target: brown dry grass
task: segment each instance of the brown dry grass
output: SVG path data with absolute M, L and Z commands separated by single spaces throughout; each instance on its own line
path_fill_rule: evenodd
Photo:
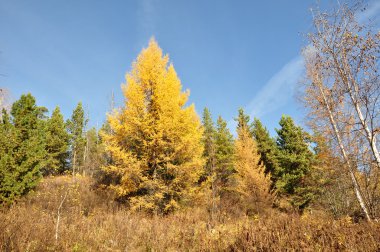
M 272 210 L 260 216 L 247 217 L 224 214 L 218 215 L 218 221 L 211 223 L 207 212 L 199 207 L 167 216 L 148 216 L 141 214 L 131 213 L 126 209 L 118 205 L 103 191 L 92 189 L 92 182 L 89 178 L 79 177 L 74 181 L 69 177 L 62 177 L 46 178 L 40 185 L 35 192 L 11 207 L 0 211 L 0 251 L 7 251 L 378 251 L 380 247 L 380 225 L 376 224 L 372 225 L 365 223 L 352 223 L 349 219 L 333 220 L 323 215 L 308 214 L 301 217 L 297 215 L 289 215 Z M 70 192 L 63 205 L 58 240 L 55 239 L 55 228 L 58 207 L 67 188 Z

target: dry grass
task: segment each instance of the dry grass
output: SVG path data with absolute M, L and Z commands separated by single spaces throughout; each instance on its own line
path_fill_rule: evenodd
M 212 224 L 206 211 L 196 208 L 166 216 L 148 216 L 141 214 L 131 213 L 114 202 L 111 196 L 102 191 L 91 189 L 92 182 L 89 178 L 77 177 L 75 182 L 69 177 L 45 178 L 35 192 L 8 209 L 3 209 L 0 213 L 0 251 L 7 251 L 345 251 L 376 251 L 380 249 L 380 225 L 363 223 L 355 224 L 348 219 L 338 220 L 333 220 L 321 215 L 305 215 L 301 217 L 294 215 L 289 215 L 272 210 L 267 211 L 265 215 L 249 217 L 233 217 L 227 214 L 220 214 L 217 221 Z M 63 205 L 57 241 L 55 238 L 57 211 L 67 188 L 69 193 Z
M 365 223 L 358 224 L 352 223 L 351 219 L 335 220 L 329 220 L 317 218 L 313 216 L 303 217 L 297 217 L 283 216 L 275 219 L 264 219 L 253 222 L 238 237 L 233 247 L 238 250 L 249 251 L 379 251 L 380 247 L 380 229 L 379 225 L 373 225 L 369 226 Z

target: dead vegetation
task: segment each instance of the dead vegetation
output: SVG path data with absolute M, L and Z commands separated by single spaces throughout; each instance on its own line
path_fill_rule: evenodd
M 93 188 L 91 179 L 84 177 L 76 177 L 74 181 L 70 176 L 46 178 L 34 192 L 9 208 L 0 210 L 0 251 L 7 251 L 281 251 L 376 251 L 380 249 L 380 224 L 354 223 L 348 218 L 336 220 L 320 213 L 306 213 L 302 216 L 283 213 L 270 209 L 265 212 L 250 216 L 244 216 L 232 215 L 225 212 L 219 213 L 213 224 L 206 210 L 199 208 L 190 209 L 165 216 L 149 216 L 130 212 L 112 200 L 112 196 L 103 191 Z M 58 235 L 56 240 L 57 211 L 67 191 L 67 197 L 61 207 Z

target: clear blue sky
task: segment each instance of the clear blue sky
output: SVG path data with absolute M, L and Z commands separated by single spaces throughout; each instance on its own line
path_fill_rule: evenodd
M 294 92 L 303 70 L 300 50 L 306 43 L 304 35 L 311 29 L 311 14 L 309 8 L 315 6 L 315 1 L 304 0 L 284 1 L 219 1 L 158 0 L 108 1 L 93 0 L 37 1 L 0 0 L 0 74 L 0 86 L 11 90 L 13 100 L 30 91 L 37 99 L 38 104 L 51 110 L 58 105 L 67 119 L 78 102 L 82 101 L 89 112 L 91 126 L 101 125 L 109 107 L 112 90 L 114 91 L 117 104 L 121 105 L 123 100 L 120 85 L 124 80 L 125 73 L 131 69 L 131 64 L 143 47 L 147 45 L 150 37 L 154 36 L 165 53 L 169 54 L 185 89 L 191 89 L 190 102 L 195 104 L 199 113 L 206 105 L 215 117 L 220 115 L 231 123 L 239 107 L 243 107 L 250 116 L 258 116 L 271 131 L 276 127 L 282 114 L 292 115 L 301 124 L 305 114 L 294 98 Z M 367 14 L 372 16 L 379 12 L 379 1 L 373 1 Z M 334 6 L 338 1 L 324 0 L 321 7 Z

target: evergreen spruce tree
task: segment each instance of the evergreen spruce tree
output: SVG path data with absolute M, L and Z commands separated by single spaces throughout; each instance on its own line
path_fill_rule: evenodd
M 56 107 L 52 113 L 51 118 L 47 120 L 46 127 L 46 148 L 48 156 L 47 161 L 46 167 L 44 170 L 45 174 L 57 173 L 61 173 L 68 169 L 69 147 L 69 137 L 63 117 L 60 111 L 59 107 Z
M 218 116 L 215 137 L 215 167 L 217 185 L 218 189 L 222 192 L 231 187 L 231 175 L 235 172 L 234 167 L 234 140 L 232 135 L 227 127 L 227 124 L 225 120 L 223 120 L 221 116 Z
M 202 125 L 203 123 L 203 134 L 202 141 L 204 146 L 204 150 L 203 155 L 205 159 L 206 162 L 205 167 L 205 171 L 202 179 L 206 179 L 208 176 L 212 176 L 215 166 L 215 128 L 214 123 L 212 119 L 210 111 L 206 108 L 205 108 L 203 112 Z
M 35 187 L 41 177 L 41 170 L 45 165 L 46 154 L 43 125 L 42 119 L 43 113 L 47 109 L 36 106 L 35 98 L 30 94 L 20 96 L 22 97 L 12 105 L 11 114 L 12 117 L 10 121 L 7 113 L 3 112 L 3 118 L 1 126 L 1 135 L 6 137 L 1 137 L 0 170 L 0 202 L 5 203 L 11 202 L 18 197 L 26 193 Z
M 306 182 L 312 168 L 314 156 L 308 145 L 308 134 L 300 127 L 294 124 L 293 118 L 283 115 L 279 123 L 281 128 L 276 130 L 278 135 L 277 139 L 277 143 L 279 150 L 278 160 L 279 162 L 279 167 L 274 171 L 277 178 L 276 187 L 279 193 L 289 196 L 292 204 L 299 209 L 304 209 L 313 197 L 311 190 Z
M 16 168 L 14 156 L 14 153 L 16 145 L 16 138 L 14 126 L 10 123 L 10 117 L 6 110 L 3 107 L 2 112 L 2 117 L 0 121 L 0 203 L 7 203 L 13 201 L 15 197 L 20 194 L 15 187 L 15 179 L 13 176 L 13 172 Z
M 203 163 L 202 155 L 203 151 L 201 140 L 202 134 L 201 125 L 193 105 L 186 106 L 189 93 L 181 91 L 181 83 L 167 55 L 163 55 L 156 41 L 152 39 L 147 48 L 143 50 L 134 63 L 131 72 L 126 75 L 126 83 L 122 88 L 126 99 L 124 107 L 108 116 L 108 120 L 111 128 L 111 133 L 103 135 L 107 150 L 112 157 L 112 164 L 108 165 L 103 169 L 117 179 L 111 186 L 117 193 L 119 199 L 128 202 L 133 210 L 142 210 L 158 213 L 167 213 L 180 208 L 187 204 L 194 195 L 194 187 L 198 181 L 202 171 Z
M 278 169 L 278 162 L 277 158 L 278 152 L 278 148 L 274 139 L 270 137 L 268 130 L 264 127 L 260 120 L 255 117 L 252 126 L 252 133 L 255 140 L 257 144 L 258 152 L 260 155 L 260 161 L 264 164 L 266 174 L 270 173 L 272 181 L 275 182 L 276 180 L 276 175 L 274 171 Z
M 71 119 L 67 121 L 67 128 L 70 134 L 70 152 L 71 166 L 73 175 L 81 170 L 84 162 L 86 141 L 85 134 L 85 129 L 87 122 L 82 104 L 83 103 L 79 102 L 73 112 Z
M 217 210 L 217 205 L 219 200 L 219 196 L 217 191 L 216 182 L 216 168 L 215 164 L 216 160 L 215 151 L 215 135 L 216 131 L 212 117 L 210 111 L 206 108 L 204 108 L 202 120 L 203 128 L 203 133 L 202 140 L 204 149 L 203 156 L 205 160 L 205 164 L 203 173 L 200 179 L 202 191 L 203 191 L 207 204 L 209 207 L 209 211 L 211 215 L 211 220 L 214 220 L 215 214 Z

